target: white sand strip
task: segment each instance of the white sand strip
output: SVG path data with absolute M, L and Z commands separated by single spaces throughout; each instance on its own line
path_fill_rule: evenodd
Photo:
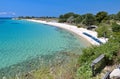
M 101 44 L 97 42 L 93 39 L 83 34 L 84 32 L 89 34 L 94 37 L 98 39 L 102 42 L 105 43 L 107 40 L 103 38 L 97 38 L 97 32 L 88 30 L 84 28 L 77 28 L 77 26 L 70 25 L 62 23 L 50 22 L 49 22 L 38 20 L 26 19 L 29 21 L 36 22 L 40 23 L 54 26 L 68 30 L 82 37 L 87 40 L 93 45 L 99 45 Z

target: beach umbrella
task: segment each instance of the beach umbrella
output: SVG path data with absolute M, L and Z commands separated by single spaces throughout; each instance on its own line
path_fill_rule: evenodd
M 116 68 L 118 69 L 114 69 L 110 74 L 110 78 L 116 77 L 120 77 L 120 68 Z

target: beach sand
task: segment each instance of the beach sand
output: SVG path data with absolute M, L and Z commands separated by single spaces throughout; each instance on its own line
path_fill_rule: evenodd
M 93 39 L 83 34 L 83 33 L 87 33 L 92 36 L 98 39 L 103 43 L 106 43 L 108 39 L 102 38 L 98 38 L 97 36 L 97 32 L 95 31 L 88 30 L 84 28 L 77 28 L 77 26 L 67 24 L 63 23 L 52 22 L 48 22 L 40 20 L 27 19 L 27 21 L 37 22 L 40 23 L 49 25 L 57 27 L 64 29 L 65 29 L 74 33 L 85 39 L 93 45 L 100 45 L 100 43 L 99 43 Z

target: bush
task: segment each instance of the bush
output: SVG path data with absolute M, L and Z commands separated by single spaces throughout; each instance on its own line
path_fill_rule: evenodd
M 112 31 L 115 32 L 120 32 L 120 25 L 116 24 L 118 23 L 113 23 L 112 26 Z
M 86 62 L 83 66 L 79 67 L 79 69 L 77 71 L 77 77 L 80 79 L 90 79 L 92 75 L 92 72 L 89 64 L 87 63 Z
M 102 65 L 110 65 L 114 64 L 114 61 L 115 63 L 117 59 L 117 62 L 120 62 L 120 58 L 117 58 L 120 56 L 117 55 L 120 50 L 120 45 L 118 37 L 120 37 L 120 35 L 115 35 L 117 36 L 112 35 L 115 36 L 111 38 L 115 38 L 113 39 L 109 38 L 111 39 L 107 42 L 107 43 L 100 46 L 94 46 L 87 48 L 83 50 L 83 54 L 79 57 L 78 63 L 81 63 L 79 64 L 80 66 L 78 70 L 77 75 L 80 79 L 90 79 L 91 77 L 89 76 L 93 75 L 91 73 L 90 65 L 92 61 L 102 54 L 106 55 L 105 56 L 105 59 L 104 64 L 102 61 Z M 115 39 L 116 39 L 117 40 L 113 40 Z
M 103 24 L 101 24 L 96 30 L 98 34 L 98 37 L 102 37 L 109 38 L 112 32 L 109 25 Z

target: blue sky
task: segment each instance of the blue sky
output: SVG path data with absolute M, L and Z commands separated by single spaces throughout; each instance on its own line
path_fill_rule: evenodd
M 80 14 L 91 13 L 95 14 L 100 11 L 106 11 L 110 13 L 110 14 L 114 13 L 118 13 L 116 12 L 120 11 L 120 0 L 0 0 L 0 17 L 17 16 L 28 16 L 26 15 L 31 16 L 60 16 L 58 15 L 63 14 L 69 12 L 74 12 Z

